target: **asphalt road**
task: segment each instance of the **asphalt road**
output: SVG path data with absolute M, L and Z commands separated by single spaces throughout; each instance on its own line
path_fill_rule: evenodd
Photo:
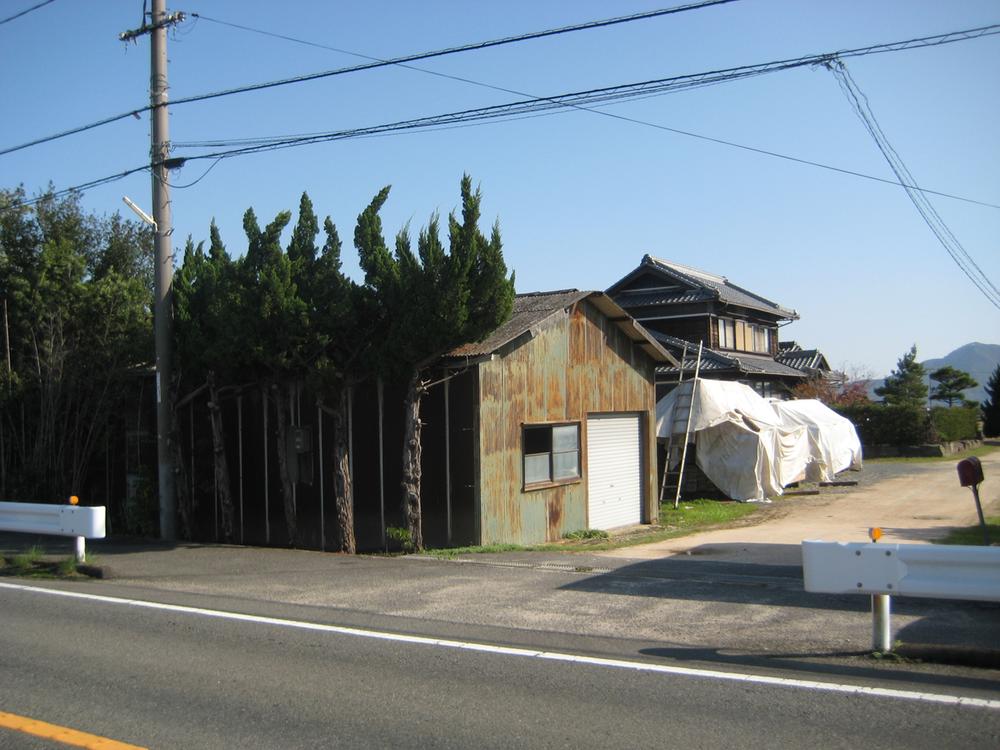
M 624 644 L 622 638 L 561 636 L 556 649 L 551 635 L 539 634 L 535 647 L 530 633 L 451 624 L 444 638 L 441 624 L 305 606 L 256 604 L 220 596 L 167 596 L 163 590 L 45 583 L 33 590 L 29 581 L 6 579 L 0 589 L 0 710 L 151 748 L 436 747 L 796 747 L 997 747 L 1000 743 L 1000 691 L 986 680 L 966 679 L 961 687 L 873 676 L 821 675 L 804 663 L 802 672 L 782 671 L 780 685 L 765 683 L 776 674 L 739 665 L 690 674 L 675 673 L 680 664 L 654 642 Z M 10 730 L 0 730 L 0 748 L 54 747 Z M 991 706 L 951 705 L 929 696 L 962 695 L 993 701 Z M 123 604 L 126 599 L 200 607 L 201 612 Z M 249 612 L 266 618 L 234 620 L 204 610 Z M 858 695 L 858 690 L 900 690 L 907 696 Z M 495 651 L 462 645 L 470 642 L 517 646 Z M 90 598 L 55 597 L 43 589 L 72 591 Z M 568 660 L 558 654 L 583 654 L 585 661 Z M 430 642 L 412 637 L 432 633 Z M 357 630 L 337 630 L 341 622 Z M 752 675 L 747 682 L 731 675 Z

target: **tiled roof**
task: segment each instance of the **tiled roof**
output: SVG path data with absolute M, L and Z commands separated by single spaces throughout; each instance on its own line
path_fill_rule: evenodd
M 800 378 L 805 377 L 805 373 L 781 363 L 765 355 L 723 352 L 703 347 L 700 371 L 709 373 L 732 372 L 744 374 L 761 374 Z M 653 331 L 652 335 L 679 359 L 686 343 L 689 361 L 697 353 L 697 346 L 678 338 Z M 676 373 L 680 369 L 676 367 L 660 367 L 657 372 L 666 373 Z
M 744 307 L 772 314 L 780 319 L 795 320 L 799 317 L 795 311 L 781 306 L 732 283 L 725 277 L 709 273 L 684 265 L 645 255 L 640 266 L 650 267 L 688 287 L 675 293 L 668 290 L 634 290 L 630 292 L 616 292 L 615 296 L 624 307 L 703 301 L 713 297 L 726 304 Z
M 636 290 L 619 292 L 615 296 L 617 302 L 623 307 L 627 309 L 638 307 L 694 303 L 714 299 L 715 295 L 711 291 L 700 289 L 687 289 L 677 292 Z
M 824 355 L 816 349 L 810 350 L 796 349 L 798 350 L 784 351 L 780 352 L 777 358 L 778 361 L 790 367 L 800 370 L 831 370 Z

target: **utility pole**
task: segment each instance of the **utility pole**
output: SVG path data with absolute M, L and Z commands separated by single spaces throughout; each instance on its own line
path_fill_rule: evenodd
M 184 13 L 167 14 L 164 0 L 152 0 L 152 10 L 148 24 L 145 18 L 140 29 L 124 32 L 118 37 L 123 41 L 132 41 L 148 32 L 151 42 L 151 69 L 150 84 L 152 205 L 154 224 L 155 275 L 154 292 L 154 326 L 156 370 L 157 444 L 160 538 L 169 542 L 176 539 L 176 503 L 173 452 L 170 444 L 173 416 L 170 395 L 172 370 L 171 365 L 172 333 L 172 288 L 173 266 L 171 205 L 168 178 L 169 150 L 167 28 L 183 20 Z

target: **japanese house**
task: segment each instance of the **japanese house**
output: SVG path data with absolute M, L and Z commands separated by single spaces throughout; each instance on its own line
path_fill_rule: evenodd
M 746 383 L 764 397 L 784 397 L 791 388 L 811 375 L 813 366 L 829 368 L 821 354 L 813 351 L 810 359 L 804 351 L 782 350 L 778 342 L 780 328 L 799 318 L 796 312 L 734 284 L 725 277 L 646 255 L 639 266 L 609 288 L 606 293 L 640 323 L 669 351 L 680 360 L 686 350 L 690 362 L 700 342 L 703 346 L 701 373 L 704 377 Z M 657 393 L 662 396 L 677 382 L 678 370 L 672 366 L 663 366 L 657 369 Z

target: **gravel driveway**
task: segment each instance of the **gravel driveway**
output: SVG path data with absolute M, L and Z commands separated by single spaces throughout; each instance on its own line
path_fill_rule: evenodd
M 869 528 L 876 525 L 883 529 L 883 541 L 889 543 L 926 543 L 946 535 L 951 528 L 976 524 L 977 516 L 971 490 L 960 486 L 954 461 L 929 461 L 925 462 L 869 462 L 860 472 L 844 474 L 844 478 L 858 481 L 857 486 L 823 488 L 818 496 L 785 496 L 766 506 L 748 519 L 748 524 L 659 542 L 600 553 L 607 557 L 649 559 L 681 555 L 698 555 L 708 559 L 776 564 L 799 564 L 801 540 L 808 539 L 850 542 L 867 541 Z M 1000 452 L 994 452 L 981 458 L 986 479 L 979 489 L 986 514 L 1000 512 Z

